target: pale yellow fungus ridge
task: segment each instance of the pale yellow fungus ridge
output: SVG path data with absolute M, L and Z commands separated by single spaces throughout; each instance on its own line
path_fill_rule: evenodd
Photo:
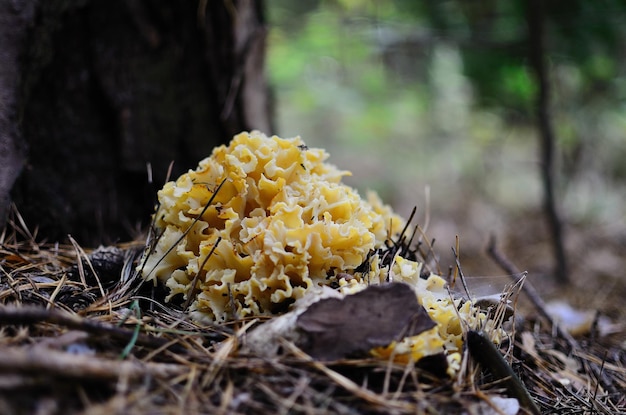
M 155 226 L 162 234 L 153 253 L 147 256 L 142 267 L 144 279 L 163 282 L 170 290 L 169 299 L 179 294 L 186 296 L 191 292 L 190 286 L 198 273 L 197 296 L 189 307 L 193 317 L 200 320 L 223 321 L 236 317 L 273 314 L 275 310 L 283 310 L 288 303 L 302 297 L 309 287 L 325 284 L 335 271 L 350 272 L 365 260 L 369 251 L 381 247 L 389 235 L 401 231 L 404 221 L 373 195 L 365 202 L 354 189 L 340 182 L 349 173 L 325 162 L 329 155 L 322 149 L 308 148 L 299 137 L 288 139 L 268 137 L 257 131 L 237 135 L 228 146 L 220 146 L 194 170 L 165 185 L 158 195 L 160 206 L 156 214 Z M 207 257 L 220 237 L 220 241 L 212 256 Z M 215 195 L 216 190 L 224 179 L 224 184 Z M 212 197 L 211 205 L 204 209 Z
M 237 134 L 228 146 L 219 146 L 193 170 L 166 184 L 158 193 L 159 206 L 154 219 L 158 238 L 152 251 L 147 251 L 139 267 L 145 280 L 163 283 L 169 291 L 167 301 L 178 295 L 190 300 L 189 312 L 196 321 L 220 322 L 249 316 L 272 315 L 282 312 L 312 289 L 336 283 L 336 288 L 344 295 L 356 293 L 371 284 L 381 284 L 390 281 L 407 283 L 414 288 L 419 302 L 437 325 L 421 334 L 372 350 L 373 355 L 401 362 L 416 361 L 425 356 L 444 353 L 448 361 L 448 373 L 453 374 L 460 366 L 464 327 L 476 328 L 484 324 L 487 316 L 467 302 L 452 298 L 446 287 L 446 280 L 436 275 L 421 279 L 422 264 L 397 256 L 384 268 L 380 255 L 370 255 L 402 231 L 406 222 L 372 192 L 365 201 L 357 191 L 341 182 L 343 177 L 350 174 L 326 162 L 328 155 L 323 149 L 308 148 L 299 137 L 285 139 L 254 132 Z M 370 271 L 355 272 L 367 259 Z

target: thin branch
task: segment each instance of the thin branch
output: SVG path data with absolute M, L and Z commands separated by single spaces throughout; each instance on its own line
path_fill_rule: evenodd
M 536 110 L 537 123 L 540 137 L 541 161 L 541 175 L 544 193 L 543 198 L 543 205 L 551 235 L 555 264 L 555 275 L 557 280 L 564 284 L 569 281 L 566 256 L 563 239 L 563 231 L 562 222 L 557 205 L 555 194 L 554 183 L 555 179 L 554 156 L 556 146 L 550 112 L 550 86 L 545 59 L 544 18 L 543 4 L 542 0 L 528 0 L 529 57 L 531 69 L 534 73 L 539 88 L 537 93 Z
M 546 304 L 530 282 L 526 280 L 522 287 L 522 290 L 533 304 L 541 316 L 549 323 L 551 327 L 555 328 L 557 335 L 567 342 L 570 352 L 576 349 L 578 345 L 577 341 L 566 331 L 562 329 L 554 320 L 547 311 Z M 517 283 L 526 273 L 519 270 L 496 246 L 496 237 L 491 235 L 487 249 L 487 254 Z
M 144 278 L 147 279 L 167 256 L 171 253 L 186 236 L 193 228 L 199 220 L 200 220 L 214 200 L 222 187 L 226 182 L 228 178 L 224 178 L 220 183 L 213 193 L 208 201 L 201 211 L 177 240 L 161 257 Z M 148 257 L 155 250 L 151 250 L 147 255 L 141 267 L 142 273 Z M 157 237 L 159 238 L 163 235 L 161 234 Z
M 0 351 L 0 372 L 22 374 L 31 373 L 35 375 L 47 374 L 59 377 L 65 377 L 108 380 L 117 379 L 121 376 L 126 376 L 133 379 L 140 379 L 147 375 L 167 379 L 180 375 L 188 371 L 187 367 L 176 364 L 113 360 L 62 352 L 52 349 L 37 347 L 30 348 L 5 348 Z
M 0 325 L 22 325 L 33 324 L 44 322 L 61 325 L 71 329 L 79 330 L 98 335 L 106 335 L 112 338 L 128 342 L 136 336 L 135 331 L 115 326 L 84 318 L 74 314 L 58 310 L 33 307 L 18 307 L 6 306 L 0 308 Z M 136 344 L 151 347 L 159 347 L 170 342 L 165 338 L 156 337 L 143 334 L 139 334 L 136 339 Z M 171 345 L 174 349 L 182 347 L 179 345 Z
M 197 282 L 199 278 L 200 274 L 207 262 L 213 254 L 216 249 L 223 238 L 220 235 L 210 251 L 201 264 L 198 271 L 192 280 L 191 287 L 187 296 L 187 298 L 182 308 L 184 310 L 188 310 L 189 305 L 194 301 L 197 294 Z

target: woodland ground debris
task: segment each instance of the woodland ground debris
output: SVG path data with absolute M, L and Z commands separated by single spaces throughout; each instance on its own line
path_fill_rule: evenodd
M 329 362 L 316 361 L 290 342 L 282 344 L 284 353 L 273 360 L 238 352 L 247 331 L 264 318 L 238 320 L 226 325 L 199 325 L 175 308 L 163 305 L 164 291 L 144 285 L 134 270 L 144 243 L 130 243 L 108 248 L 124 255 L 110 255 L 115 264 L 102 264 L 102 255 L 71 244 L 64 245 L 40 243 L 15 213 L 0 238 L 0 412 L 9 414 L 44 413 L 56 414 L 109 413 L 122 411 L 130 414 L 169 413 L 339 413 L 343 414 L 382 413 L 508 413 L 511 409 L 505 378 L 480 365 L 466 352 L 463 357 L 463 369 L 453 379 L 437 376 L 427 369 L 370 358 L 343 359 Z M 511 341 L 502 343 L 499 351 L 543 414 L 626 414 L 626 358 L 622 345 L 594 338 L 594 333 L 575 339 L 574 348 L 568 339 L 556 334 L 541 316 L 528 315 L 512 328 Z M 106 272 L 119 273 L 116 284 Z

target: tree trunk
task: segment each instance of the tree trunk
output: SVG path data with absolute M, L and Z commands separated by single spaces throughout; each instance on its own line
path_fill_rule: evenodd
M 14 185 L 12 195 L 18 210 L 30 227 L 38 227 L 39 235 L 52 240 L 61 240 L 70 234 L 81 243 L 91 245 L 132 238 L 139 226 L 147 223 L 155 202 L 155 190 L 163 184 L 170 162 L 174 162 L 174 176 L 195 166 L 199 160 L 209 155 L 214 146 L 228 142 L 233 135 L 243 130 L 258 129 L 271 134 L 267 89 L 264 76 L 265 29 L 262 2 L 253 0 L 233 0 L 228 2 L 145 0 L 52 0 L 37 2 L 15 1 L 0 5 L 0 48 L 6 56 L 0 72 L 0 90 L 4 104 L 0 109 L 0 199 L 5 196 L 22 164 L 21 173 Z M 148 182 L 147 163 L 152 167 L 154 185 Z

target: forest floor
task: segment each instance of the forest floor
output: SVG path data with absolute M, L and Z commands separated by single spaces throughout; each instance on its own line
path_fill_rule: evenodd
M 626 229 L 620 226 L 608 227 L 576 226 L 571 225 L 566 227 L 566 243 L 568 258 L 568 271 L 569 283 L 563 284 L 557 282 L 553 275 L 554 266 L 551 241 L 546 229 L 544 216 L 540 213 L 529 214 L 516 218 L 497 242 L 502 252 L 522 270 L 528 271 L 528 283 L 532 284 L 546 302 L 565 302 L 577 310 L 607 317 L 622 329 L 614 340 L 626 348 L 626 310 L 621 304 L 626 293 Z M 490 257 L 486 251 L 487 241 L 476 240 L 472 241 L 466 236 L 461 262 L 469 281 L 476 280 L 479 287 L 482 280 L 486 280 L 491 290 L 497 290 L 503 278 L 503 270 Z M 533 307 L 530 303 L 527 312 L 533 313 Z
M 518 413 L 508 397 L 514 396 L 523 408 L 524 402 L 501 375 L 481 367 L 467 354 L 463 357 L 468 370 L 452 378 L 434 376 L 414 365 L 401 365 L 369 358 L 322 362 L 313 360 L 299 350 L 285 343 L 285 354 L 273 360 L 239 352 L 239 345 L 250 325 L 244 322 L 223 326 L 201 326 L 188 320 L 179 312 L 156 302 L 154 290 L 142 288 L 133 272 L 143 241 L 108 248 L 106 257 L 96 257 L 76 244 L 63 245 L 39 243 L 17 216 L 0 239 L 0 414 L 44 414 L 311 413 L 399 413 L 458 413 L 479 414 Z M 520 268 L 529 271 L 528 280 L 546 301 L 561 299 L 576 309 L 592 312 L 592 325 L 571 339 L 560 335 L 522 293 L 516 314 L 515 341 L 501 348 L 511 366 L 543 414 L 626 414 L 626 313 L 622 302 L 626 295 L 626 234 L 619 229 L 568 229 L 571 281 L 566 287 L 555 283 L 550 276 L 550 250 L 540 215 L 530 215 L 516 219 L 514 227 L 499 235 L 498 248 Z M 486 241 L 471 238 L 470 227 L 461 242 L 461 264 L 471 289 L 482 295 L 498 293 L 510 282 L 508 275 L 486 254 Z M 442 255 L 438 261 L 444 275 L 452 263 Z

